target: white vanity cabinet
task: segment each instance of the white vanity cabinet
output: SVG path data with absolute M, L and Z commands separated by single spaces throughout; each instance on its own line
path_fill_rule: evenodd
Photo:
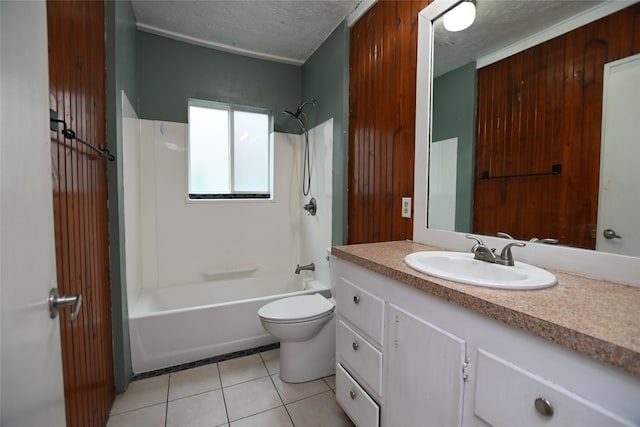
M 412 314 L 393 304 L 387 306 L 387 345 L 384 350 L 385 364 L 385 380 L 383 412 L 383 424 L 387 426 L 414 426 L 425 425 L 457 427 L 462 425 L 462 413 L 464 374 L 463 369 L 465 361 L 466 347 L 465 341 Z
M 358 427 L 439 426 L 627 426 L 640 425 L 640 377 L 528 333 L 343 260 L 337 258 L 331 261 L 337 307 L 337 345 L 336 398 Z
M 383 300 L 350 281 L 343 276 L 332 276 L 338 315 L 336 325 L 336 399 L 357 426 L 379 426 L 379 404 L 382 391 L 382 353 L 384 317 L 385 309 Z
M 388 293 L 393 291 L 386 278 L 337 260 L 332 262 L 335 286 L 334 290 L 337 305 L 336 358 L 338 365 L 336 371 L 336 398 L 345 411 L 359 427 L 386 426 L 412 426 L 427 425 L 455 427 L 461 425 L 466 347 L 465 341 L 397 305 L 389 302 Z M 381 407 L 378 417 L 370 416 Z

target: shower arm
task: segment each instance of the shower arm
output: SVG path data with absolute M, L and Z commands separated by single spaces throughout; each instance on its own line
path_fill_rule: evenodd
M 315 107 L 317 101 L 314 99 L 312 100 L 303 102 L 297 109 L 295 113 L 287 110 L 283 111 L 283 113 L 293 118 L 297 121 L 301 128 L 304 133 L 308 132 L 307 131 L 306 127 L 301 119 L 306 116 L 303 110 L 308 103 Z

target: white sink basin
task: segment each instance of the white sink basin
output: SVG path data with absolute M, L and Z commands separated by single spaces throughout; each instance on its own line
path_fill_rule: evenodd
M 539 289 L 552 286 L 557 283 L 556 278 L 553 274 L 543 269 L 524 263 L 516 261 L 514 266 L 506 266 L 473 259 L 474 254 L 468 253 L 437 251 L 426 251 L 408 254 L 403 261 L 410 267 L 428 275 L 470 285 L 506 289 Z

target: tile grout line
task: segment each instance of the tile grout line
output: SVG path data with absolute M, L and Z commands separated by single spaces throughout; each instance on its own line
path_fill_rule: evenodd
M 294 400 L 285 404 L 284 405 L 284 406 L 299 402 L 315 397 L 328 392 L 332 392 L 333 391 L 329 388 L 328 390 L 321 391 L 302 398 L 300 398 L 296 400 Z
M 170 374 L 169 374 L 167 390 L 166 394 L 165 409 L 165 427 L 169 427 L 167 426 L 168 420 L 168 410 L 169 396 L 171 384 L 171 379 L 172 375 Z
M 269 378 L 269 379 L 273 385 L 273 388 L 275 388 L 279 398 L 282 403 L 282 405 L 289 418 L 289 422 L 290 420 L 293 427 L 296 427 L 296 425 L 293 421 L 293 418 L 291 418 L 291 414 L 289 413 L 289 409 L 285 403 L 280 392 L 276 386 L 276 384 L 273 380 L 273 377 L 270 373 Z M 267 364 L 266 363 L 262 357 L 262 353 L 260 353 L 260 358 L 264 364 L 265 370 L 266 368 L 269 375 L 269 369 L 267 369 Z M 272 375 L 276 375 L 280 376 L 280 369 L 278 369 L 278 373 Z M 278 363 L 280 363 L 279 360 Z
M 223 386 L 220 388 L 228 388 L 233 387 L 251 382 L 256 380 L 261 379 L 268 377 L 270 377 L 270 375 L 265 375 L 267 376 L 262 376 L 247 380 L 241 382 Z
M 281 396 L 280 392 L 276 386 L 272 376 L 270 373 L 262 356 L 262 352 L 261 351 L 260 356 L 260 357 L 264 365 L 266 370 L 267 370 L 268 376 L 272 384 L 275 389 L 277 394 L 280 399 L 293 427 L 295 427 L 295 424 L 284 401 L 282 396 Z M 279 371 L 277 374 L 272 374 L 275 375 L 279 375 Z
M 167 402 L 156 402 L 158 403 L 154 403 L 146 404 L 142 406 L 129 409 L 120 412 L 114 413 L 110 413 L 109 415 L 110 417 L 118 415 L 121 415 L 140 410 L 152 407 L 161 405 Z
M 221 376 L 219 361 L 216 365 L 220 382 L 221 388 L 220 388 L 223 400 L 224 408 L 227 421 L 227 425 L 230 425 L 231 421 L 230 420 L 227 406 L 226 401 L 226 399 L 224 391 L 224 387 L 222 383 L 222 374 Z

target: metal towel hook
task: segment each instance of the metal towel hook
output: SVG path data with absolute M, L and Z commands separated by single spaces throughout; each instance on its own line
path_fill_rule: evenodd
M 106 158 L 110 161 L 115 161 L 115 156 L 111 154 L 109 150 L 101 145 L 98 148 L 81 139 L 77 137 L 75 131 L 68 128 L 66 122 L 62 120 L 57 119 L 57 114 L 54 110 L 50 109 L 50 114 L 51 130 L 55 131 L 59 130 L 58 129 L 57 123 L 62 123 L 63 127 L 61 132 L 63 136 L 67 139 L 71 140 L 75 140 L 100 154 L 100 156 Z

